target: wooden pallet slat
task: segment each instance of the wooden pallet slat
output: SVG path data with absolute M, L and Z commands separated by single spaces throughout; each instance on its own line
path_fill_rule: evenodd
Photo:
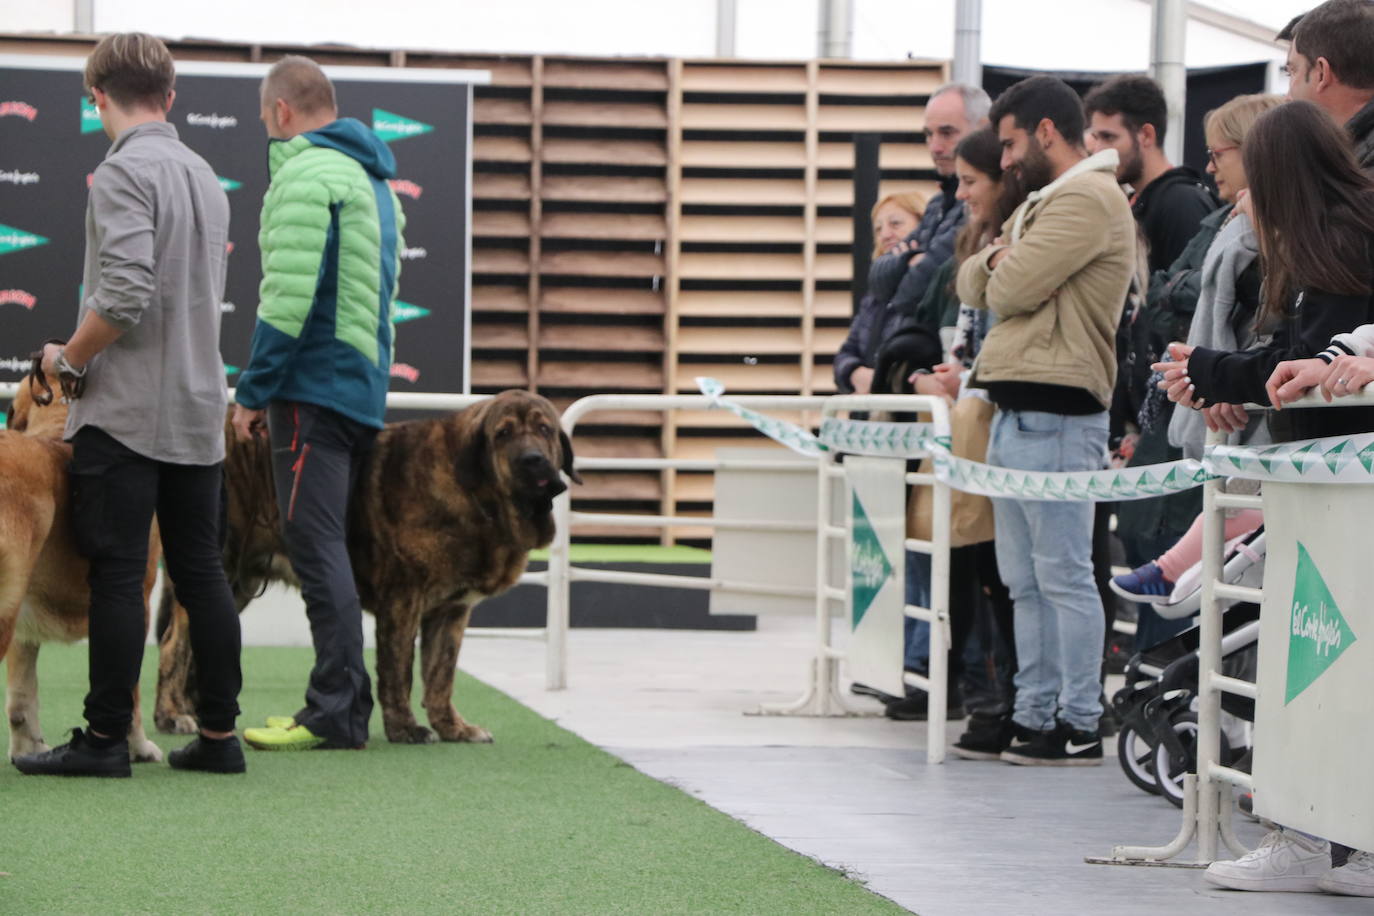
M 541 274 L 596 277 L 629 277 L 650 278 L 664 274 L 663 255 L 643 252 L 603 251 L 545 251 L 540 258 L 539 269 Z
M 561 287 L 544 285 L 539 305 L 541 311 L 555 313 L 626 315 L 661 315 L 666 310 L 662 294 L 654 291 L 622 288 L 572 287 Z
M 544 214 L 539 233 L 545 238 L 605 240 L 662 240 L 666 235 L 666 220 L 661 214 L 557 212 Z
M 561 164 L 604 164 L 622 166 L 661 166 L 665 164 L 667 155 L 663 144 L 652 141 L 614 139 L 547 137 L 544 141 L 542 151 L 542 162 Z

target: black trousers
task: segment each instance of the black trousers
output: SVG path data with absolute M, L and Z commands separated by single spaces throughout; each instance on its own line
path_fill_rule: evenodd
M 194 466 L 158 462 L 134 452 L 98 428 L 86 426 L 73 437 L 73 458 L 70 470 L 73 521 L 78 548 L 90 562 L 89 691 L 85 701 L 85 716 L 92 730 L 111 737 L 126 735 L 133 715 L 133 691 L 138 682 L 147 627 L 142 592 L 152 518 L 157 516 L 167 571 L 177 598 L 188 612 L 190 641 L 195 663 L 199 723 L 210 731 L 233 731 L 239 710 L 241 633 L 237 611 L 225 575 L 221 551 L 223 480 L 222 465 Z
M 329 409 L 306 403 L 272 402 L 268 411 L 274 482 L 288 555 L 301 586 L 316 656 L 307 687 L 304 707 L 295 714 L 295 720 L 332 746 L 355 747 L 366 743 L 373 704 L 370 681 L 363 659 L 362 611 L 346 543 L 348 504 L 366 455 L 377 431 Z

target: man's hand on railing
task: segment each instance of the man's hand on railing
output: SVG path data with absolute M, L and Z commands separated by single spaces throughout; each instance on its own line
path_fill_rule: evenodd
M 1309 358 L 1282 362 L 1277 365 L 1266 384 L 1266 389 L 1271 405 L 1277 409 L 1302 397 L 1311 389 L 1322 383 L 1330 368 L 1325 361 L 1315 358 Z

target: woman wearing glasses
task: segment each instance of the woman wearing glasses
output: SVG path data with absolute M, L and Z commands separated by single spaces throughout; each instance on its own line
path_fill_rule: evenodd
M 1245 200 L 1249 187 L 1242 151 L 1248 133 L 1261 116 L 1284 102 L 1281 96 L 1259 94 L 1238 96 L 1207 115 L 1204 122 L 1209 158 L 1207 169 L 1225 206 L 1202 220 L 1200 230 L 1174 264 L 1150 283 L 1149 306 L 1141 317 L 1153 323 L 1152 332 L 1160 341 L 1186 339 L 1188 345 L 1224 350 L 1246 350 L 1256 342 L 1255 317 L 1260 301 L 1260 271 L 1258 242 Z M 1201 558 L 1201 522 L 1197 519 L 1176 545 L 1159 558 L 1111 580 L 1113 591 L 1129 600 L 1154 603 L 1167 599 L 1180 575 Z M 1196 411 L 1176 410 L 1168 421 L 1169 444 L 1183 449 L 1185 457 L 1200 459 L 1207 430 L 1204 416 Z M 1222 414 L 1240 428 L 1233 441 L 1252 443 L 1268 437 L 1260 414 L 1251 420 L 1239 405 L 1222 404 L 1207 410 L 1214 420 Z M 1228 541 L 1260 525 L 1260 512 L 1244 509 L 1227 518 L 1226 533 Z M 1166 414 L 1158 408 L 1165 396 L 1159 391 L 1147 400 L 1139 421 L 1144 428 Z

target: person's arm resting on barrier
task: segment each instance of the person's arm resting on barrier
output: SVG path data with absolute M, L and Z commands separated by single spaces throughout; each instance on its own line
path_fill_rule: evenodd
M 103 163 L 95 170 L 90 191 L 92 218 L 103 230 L 98 256 L 100 269 L 96 288 L 87 294 L 84 303 L 86 310 L 74 335 L 63 348 L 53 344 L 45 345 L 43 367 L 45 372 L 55 371 L 57 356 L 61 352 L 72 369 L 81 370 L 98 354 L 139 322 L 152 300 L 155 287 L 154 264 L 154 206 L 148 191 L 124 165 L 112 161 Z
M 1322 351 L 1333 336 L 1367 314 L 1369 297 L 1309 291 L 1303 295 L 1298 339 L 1291 338 L 1287 323 L 1276 332 L 1272 346 L 1248 351 L 1221 351 L 1200 347 L 1194 349 L 1188 359 L 1187 374 L 1195 388 L 1195 396 L 1209 403 L 1263 403 L 1270 400 L 1268 384 L 1279 363 L 1303 358 Z

